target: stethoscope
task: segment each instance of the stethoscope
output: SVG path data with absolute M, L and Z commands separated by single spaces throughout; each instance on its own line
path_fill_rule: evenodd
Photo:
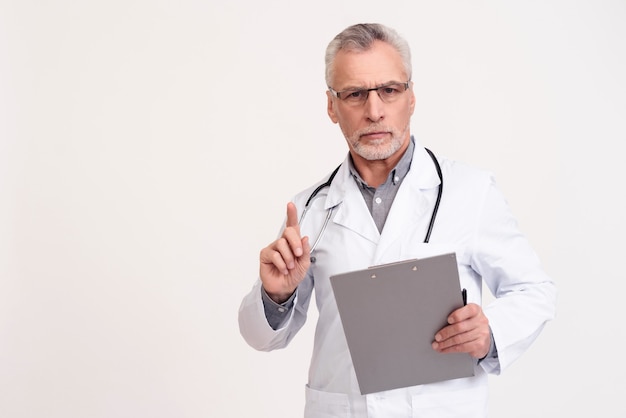
M 443 178 L 441 168 L 433 152 L 426 148 L 425 149 L 434 163 L 440 182 L 438 189 L 438 193 L 425 238 L 423 243 L 428 243 L 430 238 L 437 214 L 442 195 L 443 187 Z M 325 188 L 330 186 L 341 165 L 337 166 L 329 177 L 327 181 L 317 187 L 311 194 L 307 200 L 304 208 L 299 220 L 299 224 L 301 226 L 309 209 L 311 204 L 317 196 L 319 192 Z M 329 221 L 336 206 L 333 206 L 327 210 L 327 214 L 319 234 L 310 250 L 311 255 L 320 241 L 327 227 Z M 315 257 L 311 257 L 311 261 L 315 263 Z

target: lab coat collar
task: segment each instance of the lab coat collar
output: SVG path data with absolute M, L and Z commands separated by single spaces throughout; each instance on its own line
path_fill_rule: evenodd
M 382 233 L 385 241 L 389 239 L 393 240 L 407 228 L 407 218 L 412 223 L 422 219 L 430 205 L 427 199 L 423 196 L 423 191 L 437 187 L 440 182 L 436 169 L 429 155 L 420 143 L 412 137 L 415 143 L 411 167 L 399 190 Z M 334 222 L 350 228 L 372 242 L 377 243 L 381 240 L 381 236 L 369 212 L 356 182 L 349 171 L 349 153 L 338 171 L 336 176 L 330 187 L 325 204 L 327 209 L 337 207 Z M 351 203 L 343 205 L 344 201 Z
M 405 180 L 409 180 L 410 187 L 417 191 L 421 190 L 430 189 L 439 185 L 440 181 L 434 165 L 429 155 L 419 141 L 412 136 L 411 138 L 415 144 L 411 165 L 411 168 L 408 173 Z M 351 156 L 348 154 L 341 165 L 329 190 L 325 205 L 325 209 L 329 209 L 338 205 L 345 199 L 347 195 L 351 195 L 352 185 L 356 183 L 352 177 L 349 168 Z M 356 188 L 356 192 L 360 192 Z

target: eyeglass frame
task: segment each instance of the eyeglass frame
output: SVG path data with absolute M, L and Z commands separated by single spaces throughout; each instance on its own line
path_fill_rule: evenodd
M 385 103 L 387 103 L 381 96 L 379 90 L 394 85 L 399 85 L 404 86 L 404 90 L 402 93 L 408 90 L 410 86 L 411 81 L 410 79 L 405 82 L 390 82 L 377 87 L 372 88 L 368 89 L 348 89 L 340 91 L 336 91 L 331 86 L 327 86 L 332 95 L 342 101 L 347 101 L 347 97 L 342 99 L 339 95 L 343 93 L 350 92 L 354 93 L 357 92 L 362 92 L 366 94 L 365 98 L 364 98 L 362 104 L 366 103 L 369 97 L 369 93 L 372 91 L 376 91 L 380 99 Z

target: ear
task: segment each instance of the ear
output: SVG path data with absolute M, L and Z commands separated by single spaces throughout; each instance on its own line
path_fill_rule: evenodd
M 410 115 L 413 115 L 415 108 L 416 100 L 415 95 L 413 89 L 413 83 L 411 80 L 409 89 L 410 91 Z
M 326 91 L 327 99 L 327 112 L 330 118 L 333 123 L 338 123 L 338 120 L 335 109 L 335 102 L 330 91 Z

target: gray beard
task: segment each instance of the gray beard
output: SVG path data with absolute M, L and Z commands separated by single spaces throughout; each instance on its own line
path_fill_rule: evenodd
M 410 121 L 403 131 L 391 130 L 386 127 L 370 127 L 366 129 L 355 132 L 351 137 L 345 137 L 352 146 L 356 153 L 363 158 L 370 161 L 381 160 L 389 158 L 401 148 L 403 144 L 404 138 L 409 129 Z M 365 144 L 360 141 L 360 136 L 372 132 L 381 131 L 391 131 L 392 137 L 390 141 L 377 144 Z

